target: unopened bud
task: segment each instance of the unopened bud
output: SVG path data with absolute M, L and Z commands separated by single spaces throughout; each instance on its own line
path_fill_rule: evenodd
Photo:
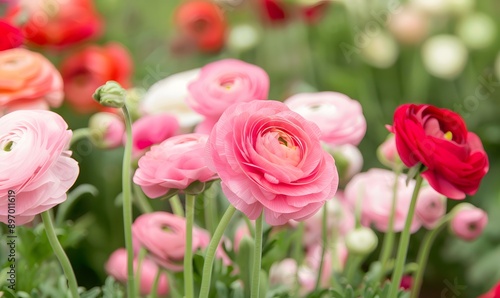
M 125 104 L 126 97 L 127 93 L 125 89 L 122 88 L 120 84 L 114 81 L 109 81 L 104 85 L 100 86 L 93 95 L 93 98 L 97 101 L 102 105 L 108 107 L 118 108 L 122 108 Z
M 369 228 L 362 227 L 351 231 L 346 235 L 345 242 L 349 253 L 356 255 L 364 256 L 369 254 L 375 250 L 378 243 L 378 239 L 375 233 Z

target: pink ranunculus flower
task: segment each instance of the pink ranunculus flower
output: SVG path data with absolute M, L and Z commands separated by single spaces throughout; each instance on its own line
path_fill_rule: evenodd
M 106 263 L 105 268 L 106 272 L 120 282 L 125 283 L 127 282 L 127 250 L 120 248 L 112 253 Z M 157 273 L 159 269 L 155 262 L 147 258 L 143 259 L 141 264 L 139 282 L 141 295 L 150 295 Z M 157 290 L 157 294 L 163 297 L 167 295 L 169 291 L 168 281 L 166 273 L 162 273 L 159 280 Z M 134 272 L 137 272 L 138 259 L 134 259 Z
M 188 103 L 194 110 L 208 118 L 218 119 L 226 109 L 234 103 L 245 102 L 257 99 L 267 99 L 270 86 L 269 77 L 263 69 L 257 66 L 235 59 L 225 59 L 205 65 L 201 70 L 199 77 L 188 85 L 189 92 Z
M 205 183 L 217 179 L 217 174 L 208 168 L 205 158 L 205 149 L 209 135 L 198 134 L 192 133 L 169 138 L 160 144 L 152 147 L 147 153 L 138 160 L 139 167 L 134 176 L 133 181 L 142 188 L 145 194 L 152 198 L 157 198 L 170 192 L 179 190 L 190 193 L 196 193 L 200 191 L 204 188 Z M 201 182 L 201 185 L 195 182 Z
M 287 99 L 284 103 L 288 105 L 290 109 L 296 112 L 308 120 L 312 121 L 318 125 L 321 130 L 321 140 L 331 145 L 342 145 L 346 144 L 357 145 L 360 143 L 366 132 L 366 121 L 362 112 L 362 108 L 359 102 L 350 98 L 343 94 L 335 92 L 319 92 L 315 93 L 303 93 L 297 94 Z
M 291 220 L 304 220 L 315 214 L 324 204 L 335 195 L 338 185 L 338 175 L 334 160 L 322 147 L 319 139 L 320 133 L 319 128 L 313 123 L 304 119 L 281 102 L 256 100 L 251 102 L 236 104 L 227 109 L 212 130 L 207 146 L 207 160 L 210 168 L 218 173 L 222 181 L 222 189 L 231 204 L 251 219 L 256 219 L 263 212 L 267 223 L 271 225 L 282 225 Z
M 125 130 L 125 126 L 122 119 L 115 114 L 106 112 L 101 112 L 95 114 L 90 117 L 88 126 L 91 131 L 91 139 L 93 144 L 101 148 L 107 149 L 111 149 L 116 148 L 122 145 L 122 141 Z
M 136 243 L 148 250 L 152 259 L 159 264 L 167 269 L 175 272 L 179 272 L 183 270 L 183 260 L 185 251 L 186 227 L 186 223 L 184 218 L 165 212 L 154 212 L 141 215 L 135 221 L 132 226 L 132 236 L 136 239 Z M 204 247 L 206 243 L 204 231 L 198 228 L 194 228 L 193 233 L 193 240 L 192 247 L 193 251 Z
M 12 112 L 0 118 L 0 221 L 6 223 L 9 215 L 15 216 L 17 226 L 33 220 L 34 216 L 55 206 L 65 201 L 67 197 L 66 193 L 76 180 L 79 170 L 77 162 L 70 157 L 72 153 L 68 149 L 72 134 L 63 118 L 54 112 L 42 110 L 23 110 Z M 15 208 L 11 209 L 7 207 L 15 196 Z
M 423 187 L 420 192 L 417 200 L 415 214 L 418 219 L 426 229 L 433 229 L 439 221 L 446 213 L 446 205 L 447 201 L 445 197 L 436 191 L 431 187 Z
M 271 286 L 284 286 L 290 288 L 294 288 L 296 280 L 298 267 L 295 259 L 290 258 L 286 258 L 272 265 L 269 272 L 269 282 Z
M 393 189 L 396 179 L 395 173 L 389 170 L 373 168 L 366 172 L 355 175 L 345 188 L 345 197 L 354 210 L 358 200 L 361 205 L 361 221 L 364 226 L 369 226 L 373 225 L 378 230 L 382 232 L 387 232 L 389 220 L 392 205 Z M 406 186 L 406 175 L 399 175 L 397 182 L 397 194 L 396 209 L 394 219 L 394 231 L 402 231 L 406 220 L 413 190 L 415 184 L 415 180 L 410 180 L 409 186 Z M 420 228 L 421 224 L 415 217 L 411 227 L 411 232 L 416 232 Z
M 168 114 L 157 114 L 155 115 L 147 115 L 134 122 L 132 126 L 132 136 L 133 142 L 132 149 L 133 155 L 137 157 L 139 156 L 152 145 L 158 144 L 167 139 L 173 136 L 178 132 L 179 124 L 175 117 Z M 124 144 L 126 140 L 126 136 L 123 137 Z
M 382 144 L 378 147 L 377 152 L 377 156 L 380 162 L 384 165 L 388 167 L 393 169 L 397 166 L 404 166 L 398 154 L 394 134 L 390 134 Z
M 458 237 L 466 241 L 472 241 L 481 235 L 488 222 L 488 217 L 487 213 L 483 210 L 472 205 L 467 203 L 464 203 L 454 208 L 457 210 L 451 211 L 455 213 L 453 217 L 450 222 L 451 231 Z

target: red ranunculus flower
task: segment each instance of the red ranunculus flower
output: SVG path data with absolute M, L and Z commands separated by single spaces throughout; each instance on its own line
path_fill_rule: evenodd
M 478 297 L 479 298 L 500 298 L 500 281 L 498 284 L 493 287 L 490 291 Z
M 78 43 L 100 35 L 103 25 L 100 17 L 94 7 L 92 0 L 74 0 L 56 1 L 39 0 L 35 1 L 27 1 L 13 7 L 8 11 L 7 16 L 12 21 L 18 20 L 26 15 L 28 20 L 21 26 L 24 37 L 31 43 L 41 46 L 45 46 L 62 47 Z
M 479 137 L 475 134 L 468 131 L 462 118 L 456 113 L 446 109 L 442 109 L 429 105 L 404 104 L 397 108 L 394 115 L 394 123 L 390 130 L 395 134 L 397 150 L 404 164 L 409 167 L 422 163 L 426 168 L 422 175 L 436 191 L 452 199 L 464 199 L 466 194 L 471 195 L 475 194 L 483 177 L 487 173 L 489 166 L 488 158 Z
M 209 52 L 219 51 L 223 46 L 225 41 L 226 25 L 222 10 L 215 4 L 209 1 L 203 0 L 193 0 L 184 3 L 179 6 L 175 14 L 175 22 L 184 36 L 182 36 L 196 45 L 200 51 Z
M 295 14 L 296 14 L 303 18 L 305 22 L 311 24 L 319 20 L 323 14 L 329 4 L 327 1 L 320 1 L 312 5 L 291 5 L 288 1 L 282 0 L 258 0 L 261 11 L 263 17 L 268 21 L 275 24 L 284 22 L 286 21 Z
M 125 88 L 129 87 L 133 64 L 131 57 L 127 50 L 120 43 L 110 43 L 104 46 L 91 45 L 70 56 L 63 61 L 61 67 L 61 72 L 64 82 L 64 90 L 67 100 L 75 110 L 81 113 L 88 113 L 106 109 L 92 98 L 94 91 L 100 86 L 111 80 L 118 82 Z
M 19 28 L 12 25 L 8 22 L 4 20 L 0 20 L 0 51 L 6 50 L 19 47 L 23 44 L 23 36 Z

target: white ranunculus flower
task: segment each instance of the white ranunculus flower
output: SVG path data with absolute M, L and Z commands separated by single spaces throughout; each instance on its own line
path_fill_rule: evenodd
M 194 69 L 169 76 L 166 78 L 155 83 L 145 94 L 141 104 L 141 109 L 146 113 L 150 114 L 165 113 L 169 113 L 173 115 L 178 119 L 179 123 L 182 128 L 189 128 L 194 126 L 202 121 L 205 118 L 191 109 L 186 102 L 186 98 L 189 94 L 187 87 L 189 83 L 198 77 L 200 69 Z
M 462 20 L 460 22 L 457 27 L 457 35 L 463 40 L 467 47 L 476 50 L 486 48 L 491 45 L 494 41 L 497 33 L 495 21 L 489 16 L 483 13 L 475 13 L 469 15 Z
M 422 56 L 424 65 L 429 73 L 437 77 L 445 79 L 453 79 L 459 75 L 463 70 L 467 62 L 468 54 L 467 49 L 461 40 L 455 36 L 451 35 L 437 35 L 427 40 L 422 48 Z
M 397 59 L 399 54 L 399 50 L 398 46 L 396 42 L 392 36 L 384 32 L 373 36 L 365 47 L 361 48 L 361 54 L 365 62 L 375 67 L 380 68 L 388 68 L 392 66 Z
M 244 51 L 252 48 L 256 46 L 259 40 L 259 34 L 256 28 L 250 25 L 246 24 L 240 24 L 242 25 L 237 25 L 232 28 L 229 34 L 228 41 L 227 43 L 229 48 L 238 51 Z

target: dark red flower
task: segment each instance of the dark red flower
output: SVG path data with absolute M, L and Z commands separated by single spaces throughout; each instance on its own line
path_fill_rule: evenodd
M 462 117 L 454 112 L 446 109 L 442 109 L 429 105 L 404 104 L 397 108 L 394 115 L 394 124 L 390 129 L 395 135 L 397 151 L 404 164 L 409 167 L 413 167 L 419 163 L 423 164 L 426 168 L 422 175 L 436 191 L 452 199 L 464 199 L 466 194 L 472 195 L 476 193 L 482 179 L 489 169 L 488 157 L 478 136 L 468 131 Z
M 479 298 L 500 298 L 500 283 L 499 283 L 493 287 L 490 291 L 478 297 Z
M 23 36 L 19 28 L 12 25 L 8 22 L 4 20 L 0 20 L 0 51 L 20 47 L 23 43 Z
M 111 43 L 105 46 L 98 46 L 94 45 L 88 46 L 70 56 L 63 61 L 61 67 L 61 72 L 64 82 L 64 90 L 67 102 L 80 113 L 88 113 L 103 109 L 103 107 L 92 98 L 94 91 L 100 86 L 111 80 L 118 82 L 125 88 L 130 87 L 130 79 L 132 72 L 133 63 L 129 53 L 121 44 L 115 43 Z
M 208 52 L 212 52 L 220 50 L 223 46 L 225 41 L 226 25 L 222 10 L 215 4 L 211 2 L 202 0 L 194 0 L 183 3 L 179 6 L 175 14 L 175 23 L 179 28 L 183 37 L 193 42 L 201 51 Z
M 28 18 L 26 22 L 20 26 L 24 36 L 31 43 L 42 46 L 64 47 L 88 40 L 101 34 L 103 25 L 100 17 L 94 7 L 92 0 L 40 1 L 25 2 L 25 6 L 17 5 L 8 10 L 7 17 L 14 22 L 23 17 L 23 14 L 27 14 Z
M 303 18 L 306 22 L 311 24 L 317 21 L 321 18 L 329 3 L 325 1 L 321 1 L 313 5 L 306 6 L 302 5 L 293 5 L 285 0 L 257 0 L 261 11 L 262 16 L 271 23 L 276 24 L 284 23 L 287 20 L 294 15 L 296 15 Z

